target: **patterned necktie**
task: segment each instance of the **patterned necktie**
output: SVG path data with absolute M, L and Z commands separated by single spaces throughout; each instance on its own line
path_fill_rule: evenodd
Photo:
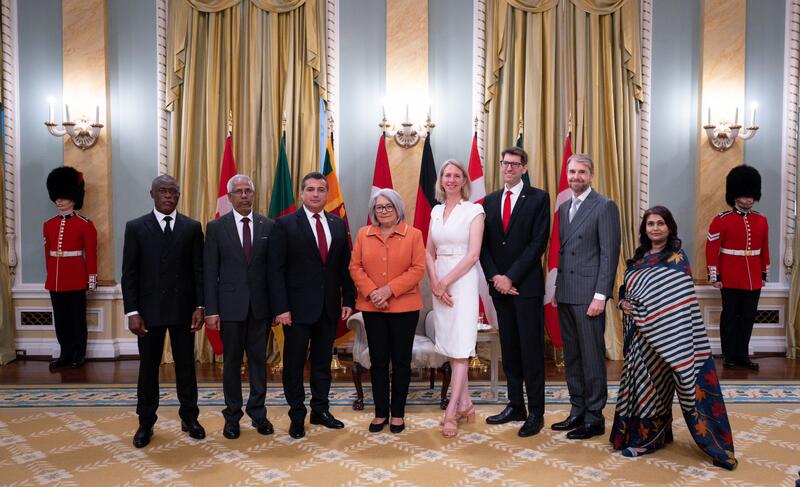
M 170 239 L 172 236 L 172 229 L 170 223 L 173 217 L 169 216 L 165 216 L 163 219 L 165 223 L 164 234 L 165 239 Z
M 244 254 L 247 262 L 249 263 L 251 259 L 252 245 L 251 230 L 249 225 L 250 219 L 245 216 L 242 220 L 243 225 L 242 238 L 243 242 L 242 243 Z
M 570 206 L 569 215 L 569 222 L 571 223 L 572 220 L 578 209 L 580 205 L 581 201 L 579 198 L 573 198 L 571 208 Z
M 502 223 L 504 232 L 507 231 L 510 222 L 511 212 L 511 201 L 512 191 L 508 190 L 505 194 L 505 198 L 503 206 L 502 217 Z
M 328 252 L 328 246 L 326 236 L 323 225 L 322 225 L 320 216 L 318 213 L 313 215 L 313 216 L 316 221 L 316 228 L 317 240 L 321 259 L 324 265 L 326 261 Z

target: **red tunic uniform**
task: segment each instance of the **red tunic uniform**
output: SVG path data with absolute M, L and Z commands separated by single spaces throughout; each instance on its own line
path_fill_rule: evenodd
M 769 255 L 768 226 L 766 217 L 754 210 L 746 213 L 736 209 L 720 212 L 712 221 L 708 231 L 706 247 L 706 257 L 709 275 L 709 279 L 712 283 L 721 280 L 725 289 L 759 290 L 766 279 L 770 261 Z
M 97 234 L 94 224 L 87 218 L 76 213 L 65 216 L 58 215 L 43 223 L 43 229 L 46 265 L 47 274 L 45 288 L 55 292 L 85 290 L 96 283 L 97 265 Z

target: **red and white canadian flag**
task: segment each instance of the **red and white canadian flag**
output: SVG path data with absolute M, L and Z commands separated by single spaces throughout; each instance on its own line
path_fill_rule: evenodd
M 470 197 L 470 201 L 475 203 L 482 204 L 486 195 L 484 176 L 482 165 L 477 142 L 477 134 L 475 131 L 473 139 L 468 169 L 472 189 Z M 476 265 L 479 273 L 479 311 L 489 325 L 493 328 L 497 328 L 497 315 L 489 291 L 488 284 L 479 262 Z

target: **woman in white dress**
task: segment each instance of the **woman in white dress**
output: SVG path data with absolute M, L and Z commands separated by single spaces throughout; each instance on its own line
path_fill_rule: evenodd
M 451 398 L 442 422 L 442 435 L 449 438 L 457 435 L 459 419 L 475 422 L 475 413 L 468 389 L 468 360 L 476 345 L 479 309 L 478 292 L 479 279 L 476 264 L 479 258 L 484 226 L 484 212 L 482 206 L 468 201 L 470 193 L 470 180 L 463 163 L 456 160 L 447 160 L 441 168 L 436 186 L 436 200 L 443 203 L 432 208 L 426 256 L 426 266 L 434 296 L 433 309 L 435 320 L 435 350 L 449 359 L 452 371 L 451 385 L 452 389 Z

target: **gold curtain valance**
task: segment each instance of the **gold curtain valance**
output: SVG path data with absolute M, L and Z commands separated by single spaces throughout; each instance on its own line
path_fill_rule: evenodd
M 559 0 L 506 0 L 504 1 L 513 7 L 529 13 L 539 13 L 544 12 L 553 8 L 559 3 Z
M 599 15 L 604 15 L 612 13 L 629 3 L 637 3 L 626 0 L 569 0 L 574 4 L 583 10 L 589 13 Z M 550 10 L 558 5 L 559 0 L 504 0 L 508 5 L 528 13 L 541 13 Z M 270 1 L 278 3 L 285 3 L 278 0 L 260 0 L 265 2 Z
M 307 0 L 251 0 L 252 4 L 261 9 L 273 13 L 286 13 L 301 7 Z
M 187 0 L 190 6 L 199 11 L 210 13 L 214 13 L 239 5 L 241 0 Z

